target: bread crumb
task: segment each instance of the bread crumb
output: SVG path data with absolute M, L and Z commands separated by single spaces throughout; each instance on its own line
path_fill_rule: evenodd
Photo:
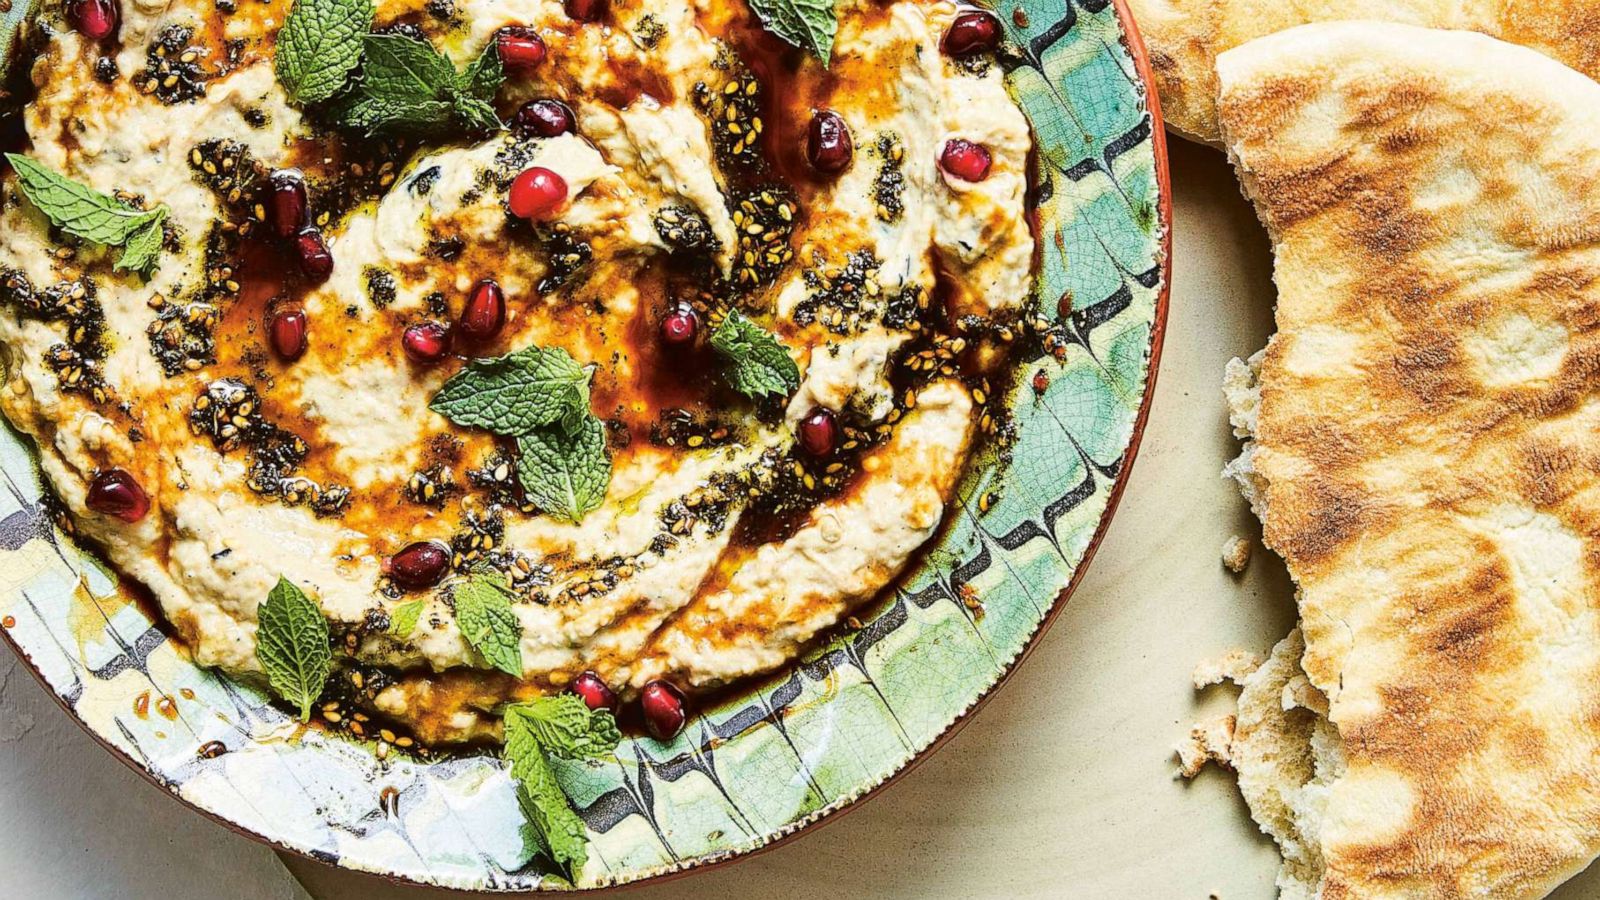
M 1224 566 L 1231 572 L 1237 574 L 1243 572 L 1250 561 L 1252 546 L 1249 540 L 1241 536 L 1236 535 L 1227 539 L 1222 547 L 1221 556 Z
M 1235 358 L 1226 363 L 1223 380 L 1223 392 L 1228 405 L 1230 422 L 1235 437 L 1241 439 L 1253 437 L 1257 431 L 1261 398 L 1259 374 L 1266 352 L 1265 347 L 1246 360 Z
M 1230 750 L 1236 725 L 1236 716 L 1229 714 L 1196 724 L 1192 728 L 1188 737 L 1174 748 L 1180 764 L 1180 774 L 1187 779 L 1195 778 L 1208 762 L 1214 762 L 1226 768 L 1231 768 Z
M 1212 685 L 1230 681 L 1238 685 L 1261 666 L 1263 661 L 1259 655 L 1242 649 L 1234 649 L 1220 658 L 1203 661 L 1196 666 L 1193 675 L 1193 682 L 1195 690 L 1201 690 Z

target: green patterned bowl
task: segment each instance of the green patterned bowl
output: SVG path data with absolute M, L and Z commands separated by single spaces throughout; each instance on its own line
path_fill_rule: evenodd
M 590 861 L 578 877 L 581 888 L 626 883 L 725 860 L 774 843 L 868 796 L 936 746 L 1002 682 L 1063 605 L 1106 526 L 1134 457 L 1165 324 L 1169 209 L 1162 130 L 1142 50 L 1121 0 L 1001 0 L 999 10 L 1019 53 L 1006 59 L 1008 82 L 1038 135 L 1043 253 L 1037 288 L 1048 309 L 1059 310 L 1064 340 L 1055 354 L 1028 361 L 1009 399 L 1019 432 L 1010 464 L 977 463 L 965 478 L 936 548 L 862 619 L 865 624 L 815 649 L 796 665 L 701 712 L 674 742 L 630 739 L 606 762 L 559 762 L 561 779 L 591 832 Z M 5 636 L 67 709 L 118 756 L 196 809 L 272 845 L 359 870 L 456 888 L 523 891 L 547 886 L 506 771 L 488 756 L 423 763 L 297 727 L 256 692 L 193 665 L 122 591 L 102 563 L 55 531 L 40 507 L 38 474 L 28 445 L 7 431 L 0 434 L 0 620 Z

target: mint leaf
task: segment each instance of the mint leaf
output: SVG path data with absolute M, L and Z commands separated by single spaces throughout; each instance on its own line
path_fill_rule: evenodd
M 7 153 L 5 157 L 17 173 L 22 192 L 56 227 L 78 238 L 107 246 L 128 247 L 115 269 L 147 270 L 153 266 L 160 249 L 160 227 L 169 211 L 163 206 L 150 210 L 138 210 L 110 196 L 78 183 L 25 156 Z M 152 226 L 157 233 L 153 238 L 150 232 Z
M 566 759 L 584 759 L 601 757 L 614 751 L 621 739 L 614 717 L 609 710 L 591 710 L 583 700 L 574 694 L 567 693 L 542 697 L 531 702 L 505 707 L 504 715 L 508 728 L 514 718 L 531 731 L 546 753 Z
M 492 42 L 460 75 L 455 96 L 456 114 L 458 119 L 469 128 L 488 131 L 497 130 L 502 127 L 502 123 L 492 104 L 499 88 L 505 79 L 504 67 L 496 45 Z
M 580 698 L 564 693 L 506 707 L 503 712 L 505 736 L 505 758 L 510 762 L 512 775 L 518 782 L 518 798 L 544 853 L 566 870 L 570 879 L 587 861 L 587 831 L 555 777 L 548 758 L 590 759 L 613 753 L 621 738 L 612 714 L 605 710 L 590 710 Z
M 486 102 L 473 97 L 457 95 L 454 104 L 454 113 L 458 121 L 466 128 L 476 131 L 492 131 L 500 129 L 503 124 L 493 106 Z
M 516 468 L 518 479 L 529 499 L 545 512 L 575 523 L 603 502 L 611 474 L 610 460 L 606 452 L 603 424 L 591 415 L 572 434 L 564 433 L 560 427 L 541 428 L 517 437 L 519 455 Z
M 531 347 L 501 357 L 473 360 L 446 382 L 430 402 L 430 408 L 461 426 L 481 428 L 511 437 L 560 421 L 575 428 L 589 412 L 588 385 L 591 373 L 583 368 L 564 349 Z
M 504 757 L 510 765 L 511 775 L 518 783 L 519 802 L 546 854 L 566 871 L 570 880 L 587 862 L 587 828 L 575 811 L 556 778 L 534 727 L 527 716 L 509 714 L 505 719 Z
M 723 375 L 732 387 L 752 400 L 771 395 L 785 396 L 797 389 L 800 382 L 798 367 L 781 344 L 769 333 L 736 310 L 730 310 L 711 335 L 709 344 L 723 362 Z
M 768 30 L 791 45 L 813 52 L 827 66 L 831 60 L 831 51 L 837 30 L 837 19 L 835 11 L 835 0 L 750 0 L 749 4 Z
M 328 624 L 317 604 L 296 586 L 281 577 L 270 593 L 267 600 L 259 606 L 256 655 L 267 675 L 271 688 L 282 699 L 298 707 L 301 721 L 309 721 L 311 708 L 325 686 L 331 667 L 330 638 Z
M 131 270 L 147 277 L 157 265 L 165 236 L 163 225 L 167 217 L 166 207 L 160 207 L 155 211 L 160 214 L 132 234 L 114 266 L 114 271 Z
M 370 30 L 374 16 L 373 0 L 296 0 L 277 36 L 275 66 L 277 77 L 292 101 L 304 104 L 318 103 L 330 99 L 342 89 L 362 59 L 364 35 Z
M 364 40 L 365 60 L 361 90 L 363 96 L 388 100 L 444 99 L 458 84 L 457 72 L 452 63 L 429 44 L 400 34 L 368 35 Z
M 399 605 L 390 616 L 390 622 L 387 632 L 390 636 L 401 639 L 407 638 L 415 629 L 426 604 L 424 600 L 415 600 Z
M 433 137 L 445 135 L 453 128 L 456 108 L 451 101 L 439 99 L 400 100 L 356 95 L 336 112 L 336 118 L 345 127 L 371 134 L 398 131 L 421 137 Z
M 510 603 L 511 593 L 502 575 L 475 573 L 452 589 L 456 621 L 465 639 L 494 668 L 519 678 L 523 675 L 522 657 L 520 643 L 522 628 Z
M 461 75 L 459 87 L 467 96 L 484 104 L 491 104 L 505 78 L 504 66 L 495 43 L 491 42 L 480 55 Z

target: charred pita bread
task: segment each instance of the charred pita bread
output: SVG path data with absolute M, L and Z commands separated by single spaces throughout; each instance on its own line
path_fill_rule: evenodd
M 1278 331 L 1252 368 L 1234 366 L 1230 387 L 1236 427 L 1252 436 L 1234 470 L 1263 520 L 1265 544 L 1284 557 L 1299 589 L 1303 655 L 1292 641 L 1252 679 L 1281 681 L 1243 697 L 1233 757 L 1257 818 L 1285 849 L 1285 896 L 1323 898 L 1539 897 L 1600 853 L 1600 84 L 1539 53 L 1477 34 L 1372 22 L 1305 25 L 1245 44 L 1218 57 L 1220 123 L 1230 154 L 1274 241 Z M 1284 659 L 1297 659 L 1307 681 L 1295 702 L 1270 702 L 1295 679 Z M 1332 728 L 1319 729 L 1305 715 L 1325 715 Z
M 1298 0 L 1128 0 L 1149 52 L 1166 124 L 1179 133 L 1207 143 L 1218 143 L 1216 58 L 1220 54 L 1247 41 L 1305 23 L 1348 20 L 1376 20 L 1431 27 L 1477 31 L 1541 51 L 1593 77 L 1600 77 L 1600 3 L 1595 0 Z

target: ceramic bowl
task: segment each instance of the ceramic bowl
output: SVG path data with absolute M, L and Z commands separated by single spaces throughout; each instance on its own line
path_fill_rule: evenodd
M 558 763 L 559 775 L 590 831 L 590 862 L 578 876 L 580 888 L 632 882 L 736 857 L 783 839 L 867 797 L 940 743 L 1005 679 L 1065 602 L 1106 526 L 1132 462 L 1150 393 L 1165 317 L 1169 208 L 1163 134 L 1141 47 L 1121 3 L 1110 0 L 1001 0 L 999 10 L 1015 50 L 1003 58 L 1009 85 L 1036 130 L 1042 253 L 1037 290 L 1062 327 L 1055 351 L 1024 361 L 1007 398 L 1018 433 L 1009 460 L 982 457 L 970 467 L 933 550 L 852 626 L 787 669 L 701 710 L 674 742 L 627 738 L 609 761 Z M 299 727 L 258 692 L 195 666 L 95 556 L 55 530 L 39 505 L 40 485 L 30 446 L 9 431 L 0 435 L 0 630 L 63 706 L 112 752 L 196 809 L 271 845 L 357 870 L 456 888 L 519 891 L 555 886 L 542 868 L 506 771 L 492 755 L 424 762 Z

